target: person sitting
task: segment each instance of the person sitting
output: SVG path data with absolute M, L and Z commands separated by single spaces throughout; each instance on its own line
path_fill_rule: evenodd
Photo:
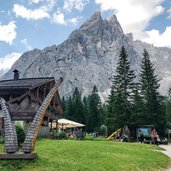
M 115 137 L 116 141 L 120 141 L 120 138 L 121 136 L 119 131 L 117 131 L 115 135 Z
M 128 142 L 128 135 L 124 134 L 124 136 L 122 142 Z

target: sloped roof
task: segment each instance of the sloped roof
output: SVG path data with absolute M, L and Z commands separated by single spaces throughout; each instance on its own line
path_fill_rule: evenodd
M 15 80 L 14 79 L 10 80 L 4 80 L 0 81 L 0 90 L 14 90 L 12 89 L 18 90 L 22 89 L 23 90 L 30 90 L 34 88 L 42 85 L 49 82 L 54 81 L 54 77 L 40 77 L 38 78 L 26 78 Z

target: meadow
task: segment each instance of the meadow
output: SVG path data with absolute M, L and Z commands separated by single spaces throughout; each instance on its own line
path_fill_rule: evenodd
M 35 150 L 38 156 L 35 160 L 30 161 L 18 160 L 0 160 L 0 171 L 11 171 L 15 170 L 28 171 L 158 171 L 164 171 L 169 166 L 171 162 L 169 158 L 162 153 L 157 150 L 161 150 L 159 147 L 151 145 L 136 143 L 127 143 L 119 142 L 107 141 L 73 140 L 56 140 L 42 139 L 37 141 Z M 3 152 L 3 144 L 0 144 L 0 151 Z

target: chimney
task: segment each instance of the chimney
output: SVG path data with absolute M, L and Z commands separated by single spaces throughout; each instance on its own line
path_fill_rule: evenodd
M 19 78 L 19 72 L 16 68 L 13 72 L 14 72 L 14 80 L 18 80 Z

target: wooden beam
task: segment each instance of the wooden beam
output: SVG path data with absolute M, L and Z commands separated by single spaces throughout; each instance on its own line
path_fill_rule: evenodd
M 56 130 L 58 127 L 58 121 L 56 119 Z
M 49 117 L 47 119 L 47 123 L 48 125 L 45 125 L 49 127 Z
M 37 157 L 37 153 L 31 152 L 33 153 L 25 153 L 22 152 L 18 153 L 9 153 L 11 154 L 7 153 L 1 153 L 0 156 L 0 160 L 31 160 L 36 158 Z
M 36 113 L 36 110 L 35 112 L 29 111 L 27 112 L 24 111 L 20 112 L 11 112 L 10 114 L 12 122 L 13 121 L 18 121 L 16 120 L 21 121 L 32 121 Z
M 11 98 L 8 102 L 9 103 L 20 102 L 23 98 L 29 94 L 28 92 L 26 93 L 24 93 L 24 94 L 20 96 L 15 98 Z
M 43 99 L 45 99 L 46 95 L 46 90 L 47 84 L 45 84 L 44 87 L 43 95 Z
M 39 86 L 37 89 L 36 97 L 38 100 L 39 96 Z
M 52 129 L 52 125 L 53 119 L 51 122 L 50 129 Z

